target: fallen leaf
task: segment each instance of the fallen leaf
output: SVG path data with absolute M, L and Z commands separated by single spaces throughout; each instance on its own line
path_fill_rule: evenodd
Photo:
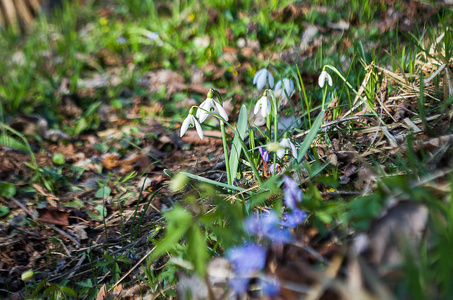
M 37 208 L 38 216 L 39 217 L 35 220 L 45 223 L 65 226 L 69 225 L 69 223 L 68 219 L 69 213 L 68 209 L 67 209 L 63 207 L 45 207 L 43 208 Z

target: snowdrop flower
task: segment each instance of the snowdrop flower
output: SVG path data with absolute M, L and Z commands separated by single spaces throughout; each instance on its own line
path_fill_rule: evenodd
M 185 133 L 187 130 L 187 129 L 195 127 L 200 138 L 201 139 L 203 139 L 203 134 L 202 129 L 200 125 L 193 115 L 193 108 L 191 108 L 189 112 L 189 114 L 183 122 L 182 126 L 181 127 L 181 131 L 180 136 L 182 137 Z
M 280 142 L 280 146 L 282 147 L 275 152 L 280 159 L 283 158 L 285 154 L 287 149 L 291 149 L 291 153 L 294 158 L 297 158 L 297 153 L 295 145 L 286 137 L 284 137 Z
M 275 86 L 275 91 L 282 90 L 281 93 L 282 96 L 286 98 L 287 98 L 287 95 L 290 96 L 294 90 L 294 85 L 293 81 L 287 78 L 285 78 L 280 81 L 279 80 Z M 283 87 L 283 91 L 282 89 Z
M 318 79 L 318 83 L 321 88 L 323 88 L 325 83 L 326 77 L 328 81 L 328 83 L 331 87 L 333 84 L 331 76 L 324 70 L 323 70 L 320 75 Z
M 263 94 L 263 95 L 257 102 L 254 109 L 254 114 L 257 114 L 261 109 L 261 114 L 263 118 L 264 118 L 271 113 L 271 104 L 268 98 L 267 99 L 267 94 L 266 90 Z
M 223 107 L 216 101 L 211 97 L 213 96 L 211 91 L 209 91 L 207 95 L 207 99 L 202 103 L 200 105 L 196 115 L 197 117 L 200 121 L 200 123 L 203 123 L 209 115 L 208 112 L 211 112 L 219 114 L 225 121 L 228 121 L 228 117 Z
M 265 85 L 267 81 L 271 89 L 274 85 L 274 79 L 272 74 L 266 69 L 262 69 L 258 71 L 257 71 L 253 79 L 253 85 L 257 85 L 256 86 L 259 90 L 263 88 Z

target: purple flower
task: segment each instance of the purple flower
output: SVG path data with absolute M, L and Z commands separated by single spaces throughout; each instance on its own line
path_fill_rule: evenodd
M 283 226 L 287 227 L 294 228 L 298 225 L 302 224 L 305 220 L 307 216 L 307 213 L 301 210 L 297 209 L 290 213 L 284 213 L 283 216 L 283 220 L 279 223 Z
M 285 186 L 283 190 L 284 190 L 284 199 L 286 206 L 292 209 L 293 210 L 297 210 L 298 208 L 297 207 L 298 203 L 302 202 L 302 198 L 303 196 L 302 192 L 298 186 L 297 182 L 287 176 L 284 176 L 284 180 Z
M 274 296 L 278 296 L 280 292 L 280 284 L 278 280 L 279 279 L 275 277 L 265 276 L 265 277 L 260 279 L 259 284 L 260 285 L 262 289 L 262 293 L 267 296 L 273 297 Z
M 258 146 L 259 150 L 261 156 L 263 160 L 263 161 L 268 162 L 269 160 L 269 152 L 265 150 L 265 149 L 260 146 L 259 147 Z
M 265 264 L 266 256 L 266 249 L 255 244 L 243 245 L 245 246 L 234 247 L 227 250 L 226 255 L 227 259 L 232 263 L 235 273 L 244 276 L 250 276 L 254 271 L 258 271 L 264 268 Z
M 276 164 L 271 164 L 269 168 L 271 173 L 274 174 L 277 172 L 277 168 L 279 167 L 279 164 L 275 163 Z
M 121 36 L 119 38 L 118 36 L 117 42 L 120 44 L 125 44 L 127 41 L 125 37 Z
M 256 235 L 259 237 L 264 237 L 270 240 L 275 243 L 286 243 L 291 241 L 291 234 L 289 230 L 285 228 L 280 228 L 279 223 L 279 218 L 275 212 L 271 211 L 269 213 L 261 215 L 254 215 L 249 217 L 244 221 L 244 225 L 247 231 L 251 235 Z
M 231 289 L 236 293 L 234 294 L 240 295 L 246 292 L 247 290 L 248 285 L 250 281 L 250 278 L 248 277 L 235 277 L 228 280 Z

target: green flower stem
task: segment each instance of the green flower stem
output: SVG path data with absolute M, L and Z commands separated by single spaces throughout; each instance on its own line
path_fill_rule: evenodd
M 321 108 L 324 112 L 325 108 L 325 102 L 327 95 L 327 85 L 325 85 L 323 96 L 322 102 L 322 106 Z
M 324 68 L 328 68 L 338 75 L 353 92 L 361 99 L 363 103 L 365 103 L 372 113 L 380 120 L 383 125 L 385 125 L 384 121 L 379 117 L 375 111 L 370 105 L 367 100 L 358 93 L 352 86 L 342 75 L 335 67 L 329 65 L 325 65 Z
M 226 137 L 225 128 L 225 123 L 221 120 L 219 120 L 221 129 L 223 145 L 225 158 L 225 164 L 227 175 L 227 180 L 229 185 L 232 185 L 232 175 L 230 169 L 229 161 L 229 157 L 228 153 Z
M 247 160 L 249 163 L 256 179 L 261 187 L 262 183 L 262 181 L 256 168 L 253 162 L 253 160 L 248 152 L 248 151 L 247 147 L 242 139 L 243 138 L 239 138 L 240 144 L 243 150 Z M 219 119 L 223 121 L 236 135 L 240 136 L 236 130 L 227 122 L 224 121 L 222 117 L 217 115 Z
M 274 93 L 271 91 L 270 90 L 271 94 L 273 110 L 274 130 L 274 142 L 277 143 L 278 143 L 278 109 L 277 100 L 275 97 Z M 276 153 L 274 153 L 273 158 L 273 166 L 275 170 L 276 158 L 277 157 Z
M 267 139 L 270 143 L 271 139 L 271 115 L 269 115 L 271 114 L 267 115 L 266 120 L 266 129 Z
M 243 138 L 239 138 L 240 144 L 249 163 L 256 179 L 261 187 L 262 181 L 257 170 L 249 153 L 247 147 L 242 139 Z M 197 106 L 193 106 L 198 108 L 199 109 L 203 109 L 207 113 L 214 116 L 218 118 L 221 124 L 223 123 L 227 125 L 234 133 L 236 135 L 240 136 L 237 130 L 236 130 L 227 122 L 219 115 L 215 113 L 213 113 Z M 224 148 L 225 150 L 226 146 L 226 142 L 227 141 L 223 140 Z

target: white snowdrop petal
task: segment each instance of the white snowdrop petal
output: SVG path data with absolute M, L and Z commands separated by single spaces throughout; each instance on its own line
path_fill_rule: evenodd
M 318 83 L 321 88 L 323 88 L 323 85 L 324 87 L 327 72 L 326 71 L 322 71 L 319 77 L 318 78 Z
M 282 86 L 282 82 L 279 80 L 275 86 L 275 89 L 274 90 L 276 91 L 280 90 Z
M 333 85 L 332 78 L 326 71 L 326 75 L 328 80 L 328 83 L 331 87 Z
M 297 151 L 295 146 L 291 141 L 290 144 L 291 149 L 292 153 L 292 156 L 295 158 L 297 158 Z
M 254 109 L 254 114 L 257 114 L 259 112 L 260 108 L 259 101 L 258 101 L 255 106 Z
M 253 81 L 252 80 L 253 85 L 257 85 L 256 84 L 258 80 L 258 78 L 260 75 L 265 69 L 260 69 L 259 72 L 258 70 L 254 76 Z
M 281 148 L 277 150 L 276 152 L 277 158 L 278 156 L 281 160 L 285 154 L 285 148 Z
M 268 81 L 270 88 L 273 88 L 274 86 L 274 78 L 272 74 L 268 71 L 267 70 Z
M 183 122 L 181 128 L 180 137 L 182 137 L 184 135 L 188 128 L 190 121 L 189 115 Z
M 203 132 L 201 127 L 199 123 L 194 119 L 195 123 L 196 130 L 201 140 L 202 138 L 203 140 Z
M 265 85 L 266 84 L 267 72 L 265 71 L 263 71 L 259 76 L 257 80 L 257 89 L 261 90 Z
M 215 102 L 216 108 L 219 115 L 226 121 L 228 121 L 228 117 L 225 110 L 224 109 L 219 103 Z

